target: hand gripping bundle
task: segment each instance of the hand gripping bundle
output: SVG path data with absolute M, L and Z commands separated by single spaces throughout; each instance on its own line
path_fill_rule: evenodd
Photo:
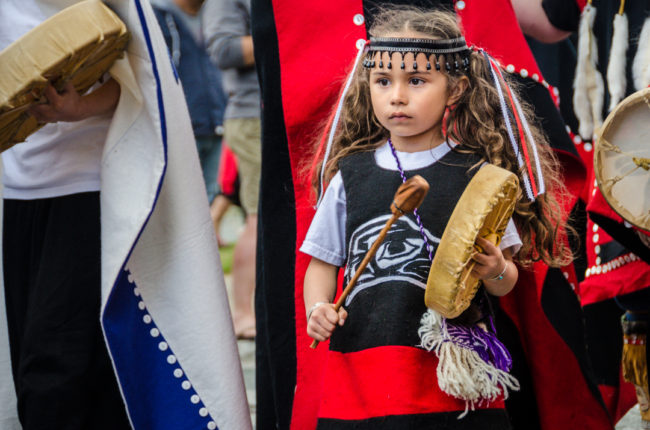
M 15 144 L 23 141 L 31 134 L 43 126 L 27 112 L 30 105 L 46 102 L 43 92 L 50 81 L 57 90 L 61 90 L 68 81 L 72 81 L 76 90 L 82 95 L 107 72 L 117 58 L 122 55 L 130 36 L 124 24 L 117 15 L 99 0 L 86 0 L 69 7 L 54 15 L 4 49 L 0 54 L 0 144 L 0 151 L 4 151 Z

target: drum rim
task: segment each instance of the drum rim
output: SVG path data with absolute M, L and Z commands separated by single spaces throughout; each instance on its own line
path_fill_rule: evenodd
M 606 151 L 603 147 L 602 138 L 603 140 L 609 130 L 620 121 L 624 120 L 624 112 L 641 103 L 650 103 L 650 87 L 635 92 L 624 99 L 609 113 L 600 130 L 597 137 L 594 142 L 593 168 L 597 185 L 600 190 L 603 197 L 611 209 L 628 223 L 636 227 L 646 231 L 650 231 L 650 225 L 643 225 L 639 222 L 630 220 L 631 216 L 624 208 L 620 208 L 611 201 L 615 199 L 607 194 L 603 185 L 604 180 L 601 170 L 603 161 L 601 155 Z M 650 112 L 650 104 L 648 107 Z

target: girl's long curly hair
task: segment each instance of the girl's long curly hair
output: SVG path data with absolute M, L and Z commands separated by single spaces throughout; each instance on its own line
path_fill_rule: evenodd
M 489 64 L 481 52 L 474 51 L 469 55 L 470 62 L 469 71 L 448 72 L 448 90 L 455 88 L 460 79 L 467 79 L 469 85 L 447 116 L 445 122 L 447 145 L 449 140 L 459 143 L 453 150 L 477 154 L 481 159 L 476 168 L 485 161 L 515 172 L 519 178 L 528 173 L 520 169 L 513 149 L 509 141 L 507 129 L 501 112 L 499 96 L 492 80 Z M 569 196 L 561 180 L 560 166 L 530 108 L 522 99 L 518 97 L 536 144 L 547 192 L 539 196 L 532 202 L 520 192 L 513 217 L 524 245 L 515 258 L 522 266 L 541 260 L 553 267 L 565 265 L 572 260 L 572 253 L 564 239 L 567 230 L 573 234 L 573 229 L 565 224 L 568 217 L 563 211 L 559 201 Z M 358 64 L 352 83 L 345 97 L 340 119 L 325 172 L 325 183 L 329 182 L 338 169 L 338 163 L 342 158 L 358 152 L 374 150 L 385 143 L 390 134 L 379 122 L 373 111 L 370 95 L 369 71 Z M 454 13 L 441 10 L 424 10 L 412 7 L 399 7 L 380 10 L 369 32 L 371 36 L 378 37 L 403 32 L 415 32 L 432 39 L 450 39 L 463 36 Z M 319 186 L 320 165 L 313 172 L 312 183 L 317 190 Z M 516 84 L 503 74 L 512 91 L 518 95 Z

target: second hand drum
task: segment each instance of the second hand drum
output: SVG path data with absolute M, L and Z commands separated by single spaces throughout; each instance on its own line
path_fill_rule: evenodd
M 0 52 L 0 137 L 0 153 L 17 143 L 23 142 L 29 135 L 43 126 L 27 111 L 31 105 L 46 102 L 43 92 L 50 82 L 59 92 L 70 80 L 81 95 L 99 81 L 112 65 L 123 53 L 129 40 L 130 36 L 124 24 L 117 15 L 99 0 L 86 0 L 69 7 L 49 18 Z
M 631 224 L 646 231 L 650 231 L 650 88 L 646 88 L 631 95 L 622 101 L 608 116 L 594 145 L 594 171 L 597 183 L 605 199 L 614 211 Z

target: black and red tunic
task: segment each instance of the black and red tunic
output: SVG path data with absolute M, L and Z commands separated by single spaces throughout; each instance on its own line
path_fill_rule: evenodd
M 508 429 L 509 423 L 502 400 L 484 404 L 461 419 L 456 419 L 466 408 L 465 402 L 450 396 L 439 389 L 436 372 L 438 361 L 437 356 L 418 347 L 420 319 L 425 312 L 424 293 L 431 261 L 423 238 L 424 233 L 434 253 L 457 201 L 476 171 L 477 157 L 450 151 L 431 166 L 405 172 L 407 177 L 419 174 L 432 186 L 418 211 L 423 225 L 423 234 L 413 214 L 404 215 L 395 222 L 345 303 L 348 315 L 345 325 L 336 329 L 332 336 L 326 364 L 318 425 L 319 429 L 356 429 L 361 428 L 384 429 L 476 429 L 479 422 L 482 429 Z M 347 255 L 345 279 L 347 283 L 391 214 L 390 207 L 395 191 L 402 182 L 399 172 L 378 166 L 373 152 L 363 152 L 347 157 L 339 163 L 346 199 L 346 245 Z

